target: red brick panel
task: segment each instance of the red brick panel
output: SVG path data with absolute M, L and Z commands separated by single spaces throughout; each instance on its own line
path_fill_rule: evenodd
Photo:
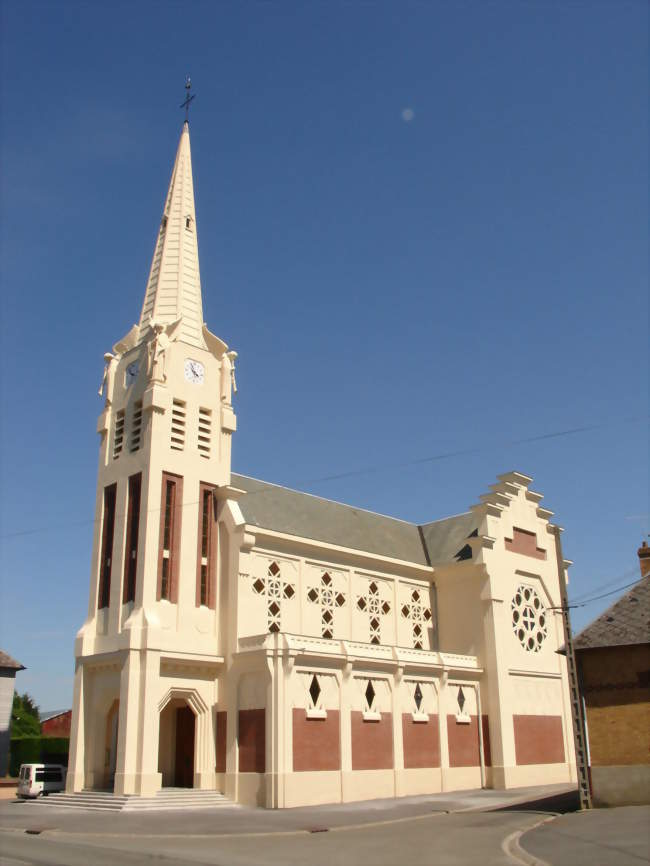
M 524 715 L 513 715 L 516 761 L 517 765 L 544 764 L 563 763 L 565 759 L 564 750 L 562 716 Z
M 47 737 L 69 737 L 71 726 L 71 715 L 72 711 L 68 710 L 41 723 L 41 735 Z
M 402 720 L 404 763 L 404 768 L 429 768 L 440 767 L 440 747 L 438 721 L 438 715 L 429 715 L 428 722 L 415 722 L 411 713 L 403 713 Z
M 489 719 L 488 715 L 484 714 L 482 716 L 482 730 L 483 744 L 484 762 L 485 766 L 492 767 L 491 748 L 489 726 Z
M 218 711 L 216 714 L 216 764 L 215 768 L 216 772 L 226 772 L 226 746 L 227 724 L 227 711 Z
M 449 753 L 449 767 L 480 767 L 480 758 L 478 728 L 478 719 L 476 715 L 471 715 L 469 723 L 457 723 L 455 715 L 448 714 L 447 719 L 447 726 Z
M 239 772 L 265 773 L 265 709 L 261 709 L 240 710 L 238 716 Z
M 352 711 L 351 719 L 352 770 L 393 769 L 393 744 L 392 713 L 381 713 L 381 721 L 365 721 L 361 711 Z
M 304 708 L 293 708 L 293 768 L 294 772 L 305 771 L 340 770 L 341 766 L 340 751 L 340 723 L 338 710 L 328 710 L 326 719 L 309 719 Z
M 537 546 L 537 542 L 536 533 L 513 527 L 513 539 L 505 538 L 504 540 L 506 550 L 518 553 L 542 560 L 546 560 L 546 550 Z

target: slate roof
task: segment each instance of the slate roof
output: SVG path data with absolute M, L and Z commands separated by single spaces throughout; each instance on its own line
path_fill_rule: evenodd
M 1 650 L 0 651 L 0 668 L 15 670 L 24 670 L 25 668 L 22 664 L 18 662 L 14 659 L 7 653 Z
M 62 709 L 53 711 L 41 712 L 39 715 L 39 720 L 41 723 L 65 714 L 72 711 L 69 707 L 68 709 Z
M 576 650 L 615 646 L 650 643 L 650 574 L 642 579 L 624 595 L 577 635 L 573 645 Z
M 466 544 L 466 538 L 477 530 L 479 520 L 472 512 L 422 526 L 422 536 L 418 525 L 358 508 L 233 473 L 231 484 L 247 492 L 238 502 L 247 524 L 288 534 L 423 565 L 454 561 Z

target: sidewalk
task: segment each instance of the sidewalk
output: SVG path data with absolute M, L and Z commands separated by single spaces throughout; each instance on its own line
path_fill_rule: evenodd
M 650 862 L 650 806 L 629 806 L 607 809 L 598 809 L 562 815 L 547 823 L 522 835 L 519 840 L 520 847 L 538 861 L 555 866 L 637 866 Z M 531 866 L 535 861 L 531 859 Z
M 567 784 L 516 789 L 450 792 L 442 794 L 394 799 L 386 799 L 281 810 L 269 810 L 239 806 L 222 806 L 217 809 L 160 811 L 148 813 L 108 813 L 58 808 L 45 801 L 13 801 L 0 803 L 0 829 L 41 831 L 54 829 L 72 834 L 131 835 L 171 836 L 175 835 L 224 836 L 316 830 L 401 821 L 437 813 L 531 810 L 551 813 L 574 807 L 577 803 L 577 791 Z

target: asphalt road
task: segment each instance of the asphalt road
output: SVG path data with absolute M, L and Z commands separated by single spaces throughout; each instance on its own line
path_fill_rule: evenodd
M 0 865 L 5 866 L 114 866 L 118 863 L 122 866 L 209 864 L 213 866 L 355 866 L 366 863 L 375 866 L 400 866 L 404 864 L 435 864 L 439 866 L 464 866 L 469 863 L 484 866 L 512 866 L 514 861 L 502 849 L 503 840 L 516 831 L 532 827 L 544 816 L 539 812 L 441 813 L 371 825 L 331 829 L 325 832 L 291 831 L 251 835 L 173 835 L 155 836 L 136 833 L 110 836 L 45 831 L 39 835 L 29 835 L 24 832 L 4 831 L 0 835 Z
M 576 793 L 559 786 L 506 792 L 481 791 L 286 810 L 264 810 L 230 806 L 222 809 L 143 813 L 94 813 L 34 803 L 0 803 L 0 866 L 152 866 L 188 866 L 195 863 L 210 866 L 400 866 L 582 866 L 639 866 L 650 863 L 650 806 L 576 812 Z

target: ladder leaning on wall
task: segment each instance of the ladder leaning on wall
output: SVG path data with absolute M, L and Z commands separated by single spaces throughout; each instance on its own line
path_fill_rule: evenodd
M 589 780 L 585 721 L 572 635 L 565 575 L 565 565 L 563 557 L 560 536 L 561 530 L 559 526 L 552 526 L 555 542 L 560 589 L 561 607 L 562 614 L 571 706 L 580 802 L 581 809 L 590 809 L 592 806 Z

